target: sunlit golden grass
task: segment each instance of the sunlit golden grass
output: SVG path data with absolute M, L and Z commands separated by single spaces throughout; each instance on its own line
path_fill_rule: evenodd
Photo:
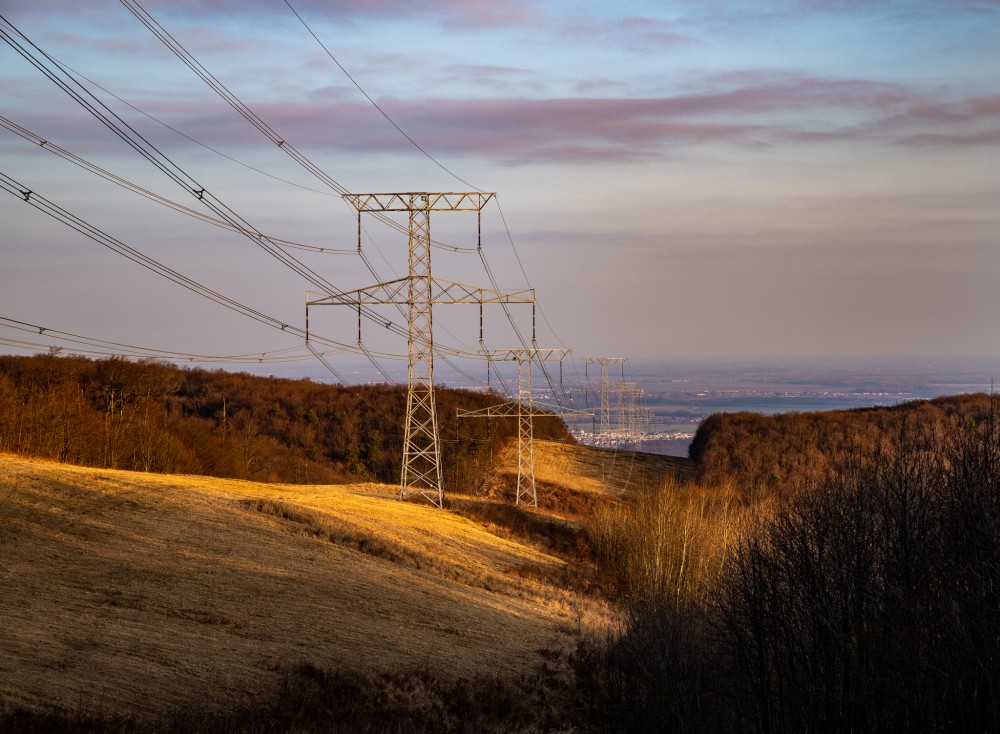
M 658 489 L 639 492 L 628 501 L 598 509 L 589 526 L 589 533 L 603 582 L 614 590 L 615 594 L 626 600 L 676 607 L 703 607 L 710 603 L 723 568 L 746 528 L 757 523 L 769 512 L 770 503 L 749 504 L 744 494 L 731 486 L 706 487 L 667 478 Z
M 580 495 L 595 495 L 599 498 L 618 497 L 637 490 L 659 487 L 667 478 L 687 479 L 694 475 L 694 464 L 687 459 L 629 451 L 619 451 L 552 441 L 534 441 L 535 475 L 538 482 L 570 490 Z M 507 453 L 499 463 L 503 470 L 517 476 L 516 444 L 511 443 L 504 449 Z M 592 504 L 596 498 L 578 497 L 576 503 Z M 544 493 L 540 491 L 539 503 L 544 504 Z
M 249 701 L 275 683 L 285 665 L 307 662 L 327 669 L 408 670 L 423 668 L 447 676 L 516 673 L 536 665 L 541 650 L 571 647 L 576 632 L 605 625 L 608 614 L 602 604 L 544 582 L 545 568 L 557 573 L 564 561 L 511 539 L 498 537 L 474 522 L 424 504 L 394 501 L 392 488 L 373 485 L 338 486 L 271 485 L 191 476 L 159 475 L 82 468 L 0 455 L 0 700 L 7 705 L 89 707 L 109 712 L 155 713 L 190 705 L 228 707 Z

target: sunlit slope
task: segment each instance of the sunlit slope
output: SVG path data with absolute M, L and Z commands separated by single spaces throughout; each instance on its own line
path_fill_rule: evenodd
M 671 476 L 684 479 L 694 476 L 694 463 L 687 459 L 638 452 L 598 448 L 553 441 L 534 441 L 536 480 L 582 492 L 619 496 L 638 489 L 660 487 L 665 479 Z M 517 474 L 516 444 L 511 444 L 502 460 L 503 472 Z
M 154 475 L 83 468 L 0 456 L 0 704 L 91 706 L 107 711 L 160 711 L 192 704 L 230 706 L 276 683 L 282 666 L 306 661 L 327 668 L 347 667 L 374 670 L 412 670 L 422 666 L 446 675 L 513 672 L 534 665 L 541 649 L 567 646 L 578 622 L 600 624 L 603 613 L 594 603 L 528 579 L 562 561 L 491 534 L 471 522 L 425 505 L 390 500 L 382 487 L 268 485 L 188 476 Z

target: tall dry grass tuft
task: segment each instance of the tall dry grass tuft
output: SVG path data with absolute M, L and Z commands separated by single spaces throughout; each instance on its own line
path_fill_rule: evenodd
M 746 496 L 732 485 L 706 487 L 667 480 L 657 490 L 646 489 L 628 500 L 597 513 L 588 529 L 602 587 L 624 610 L 619 630 L 581 640 L 573 660 L 579 703 L 596 730 L 642 732 L 680 731 L 732 731 L 734 722 L 720 692 L 726 690 L 725 663 L 720 657 L 711 622 L 722 576 L 745 531 L 761 513 L 759 504 L 750 504 Z
M 748 513 L 742 494 L 731 486 L 705 488 L 668 479 L 658 489 L 641 491 L 634 498 L 596 511 L 588 530 L 598 568 L 599 581 L 613 597 L 627 604 L 666 606 L 679 609 L 691 606 L 702 609 L 708 603 L 712 588 L 734 546 Z

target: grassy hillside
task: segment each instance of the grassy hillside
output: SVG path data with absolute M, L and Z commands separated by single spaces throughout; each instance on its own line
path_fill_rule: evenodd
M 287 667 L 307 663 L 326 670 L 409 671 L 421 669 L 445 678 L 521 674 L 540 664 L 545 650 L 559 655 L 574 645 L 577 633 L 607 624 L 605 605 L 546 582 L 566 563 L 553 555 L 489 532 L 473 521 L 422 504 L 393 501 L 394 488 L 381 485 L 296 486 L 82 468 L 0 454 L 0 589 L 0 698 L 6 707 L 83 706 L 103 712 L 156 714 L 190 707 L 232 709 L 274 690 Z

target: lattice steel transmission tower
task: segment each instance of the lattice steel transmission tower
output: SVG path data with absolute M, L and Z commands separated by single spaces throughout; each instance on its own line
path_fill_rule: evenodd
M 538 507 L 537 490 L 534 467 L 534 438 L 533 423 L 535 417 L 559 417 L 567 414 L 590 415 L 582 411 L 575 411 L 534 401 L 532 374 L 532 363 L 539 361 L 561 361 L 569 351 L 564 349 L 542 349 L 534 347 L 503 350 L 484 350 L 481 354 L 492 361 L 516 361 L 518 366 L 517 403 L 508 402 L 474 411 L 458 410 L 458 418 L 518 418 L 518 473 L 515 503 Z
M 649 421 L 649 411 L 643 407 L 643 401 L 644 391 L 638 383 L 629 381 L 621 383 L 620 387 L 619 412 L 619 431 L 622 442 L 626 445 L 636 449 L 640 449 Z
M 589 384 L 589 377 L 586 371 L 588 365 L 599 365 L 601 369 L 599 387 L 599 434 L 608 435 L 611 430 L 611 403 L 610 396 L 612 391 L 609 375 L 609 365 L 622 365 L 622 381 L 624 381 L 624 366 L 628 360 L 624 357 L 598 357 L 596 358 L 584 358 L 585 374 Z
M 473 211 L 477 213 L 477 237 L 481 231 L 481 211 L 495 194 L 485 192 L 410 192 L 390 193 L 347 194 L 343 197 L 354 207 L 358 217 L 358 248 L 361 249 L 361 214 L 399 212 L 408 214 L 409 269 L 407 277 L 337 294 L 306 302 L 306 320 L 310 305 L 348 305 L 358 310 L 358 343 L 362 343 L 361 326 L 361 311 L 369 306 L 394 305 L 407 307 L 408 361 L 408 386 L 399 499 L 420 494 L 439 507 L 443 507 L 444 493 L 440 455 L 440 444 L 434 388 L 433 306 L 439 304 L 475 304 L 480 306 L 480 342 L 482 342 L 482 307 L 486 304 L 531 304 L 534 310 L 535 297 L 532 288 L 507 294 L 432 277 L 431 267 L 430 212 Z

